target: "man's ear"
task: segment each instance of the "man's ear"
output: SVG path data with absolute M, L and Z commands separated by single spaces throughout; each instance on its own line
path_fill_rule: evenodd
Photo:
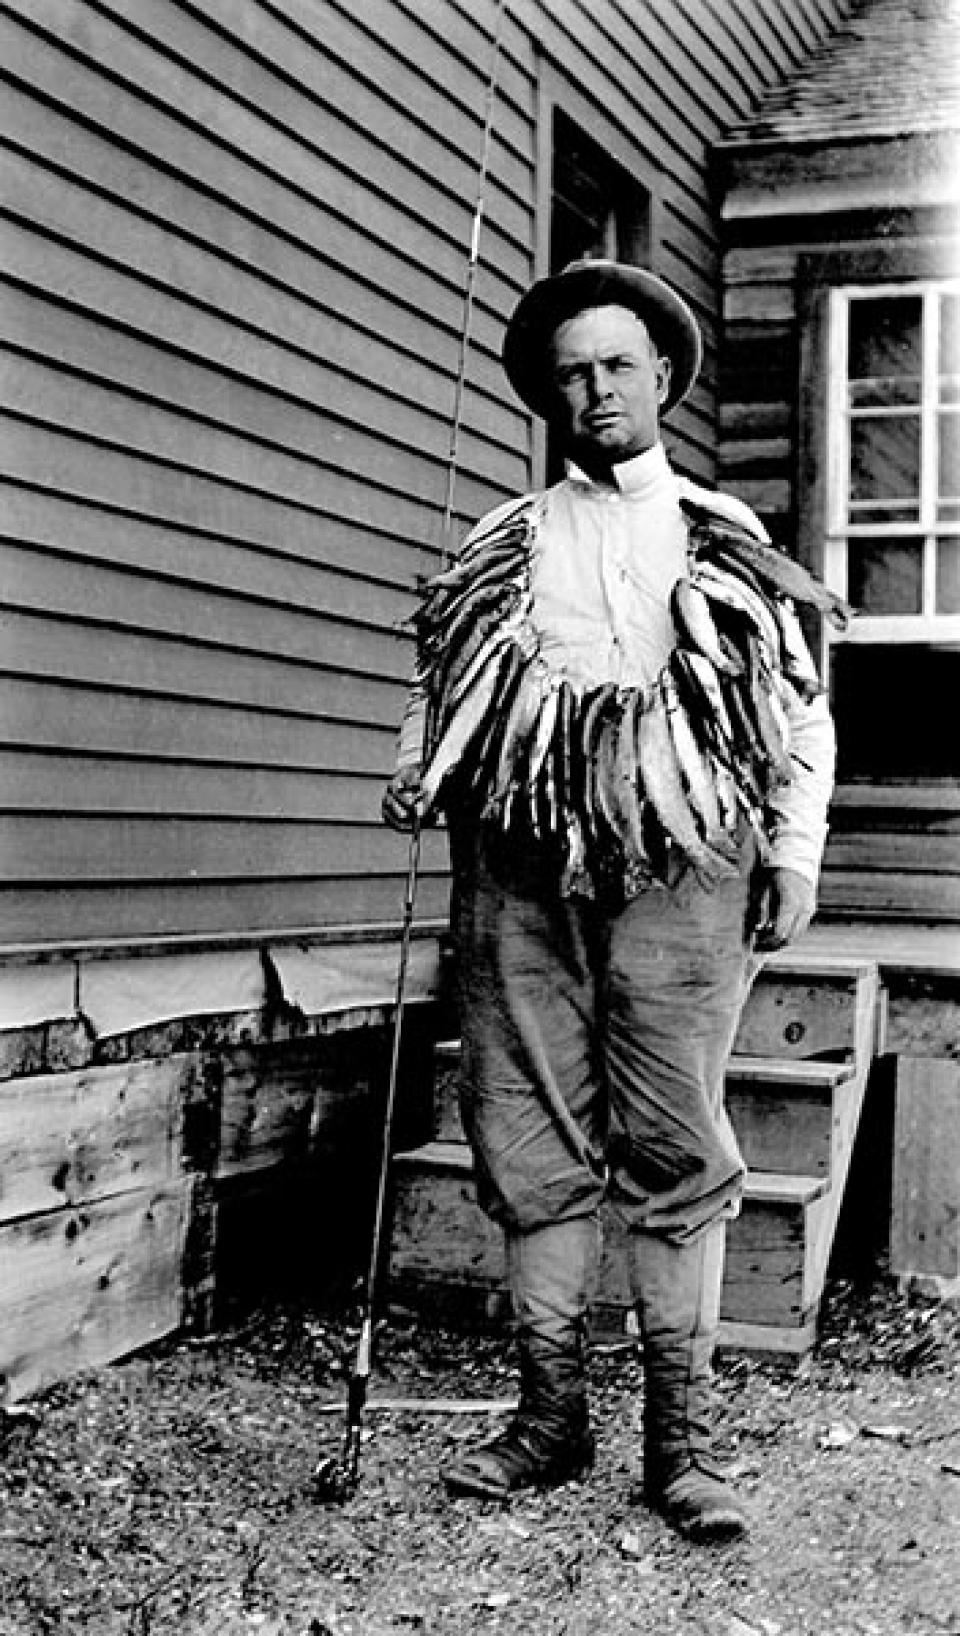
M 667 356 L 659 356 L 656 363 L 657 399 L 661 404 L 667 399 L 672 373 L 672 361 Z

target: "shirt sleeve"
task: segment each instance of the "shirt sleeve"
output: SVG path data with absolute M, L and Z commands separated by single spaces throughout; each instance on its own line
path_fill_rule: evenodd
M 770 798 L 771 828 L 770 866 L 794 869 L 816 886 L 828 831 L 827 816 L 834 780 L 836 749 L 835 730 L 825 694 L 819 694 L 807 703 L 790 688 L 788 711 L 792 779 Z

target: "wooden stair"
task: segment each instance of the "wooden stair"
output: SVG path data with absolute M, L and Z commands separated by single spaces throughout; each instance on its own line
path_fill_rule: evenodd
M 727 1104 L 748 1168 L 742 1211 L 728 1227 L 726 1268 L 721 1307 L 722 1346 L 799 1354 L 811 1346 L 870 1064 L 878 1046 L 878 982 L 875 964 L 866 960 L 783 956 L 768 961 L 744 1009 L 727 1078 Z M 411 1304 L 462 1310 L 465 1304 L 495 1312 L 504 1304 L 502 1238 L 475 1203 L 471 1157 L 460 1126 L 456 1095 L 457 1043 L 444 1041 L 436 1051 L 434 1139 L 394 1158 L 394 1214 L 390 1276 L 394 1296 Z M 630 1327 L 626 1233 L 612 1211 L 604 1211 L 604 1249 L 593 1315 L 597 1328 Z

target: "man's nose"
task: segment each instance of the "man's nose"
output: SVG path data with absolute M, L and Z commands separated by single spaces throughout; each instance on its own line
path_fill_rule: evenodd
M 591 365 L 588 376 L 588 390 L 591 403 L 601 401 L 611 394 L 612 387 L 611 376 L 606 366 L 599 362 Z

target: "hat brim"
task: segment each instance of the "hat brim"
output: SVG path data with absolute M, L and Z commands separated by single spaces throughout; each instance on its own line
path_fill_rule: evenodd
M 559 324 L 589 308 L 613 305 L 633 310 L 643 321 L 660 355 L 668 357 L 672 365 L 668 392 L 660 411 L 663 417 L 687 396 L 701 368 L 702 344 L 699 326 L 689 306 L 665 281 L 645 269 L 617 262 L 591 259 L 573 263 L 558 274 L 535 282 L 519 301 L 509 321 L 503 342 L 502 363 L 509 382 L 522 401 L 537 415 L 549 419 L 552 405 L 551 383 L 545 366 L 549 345 Z

